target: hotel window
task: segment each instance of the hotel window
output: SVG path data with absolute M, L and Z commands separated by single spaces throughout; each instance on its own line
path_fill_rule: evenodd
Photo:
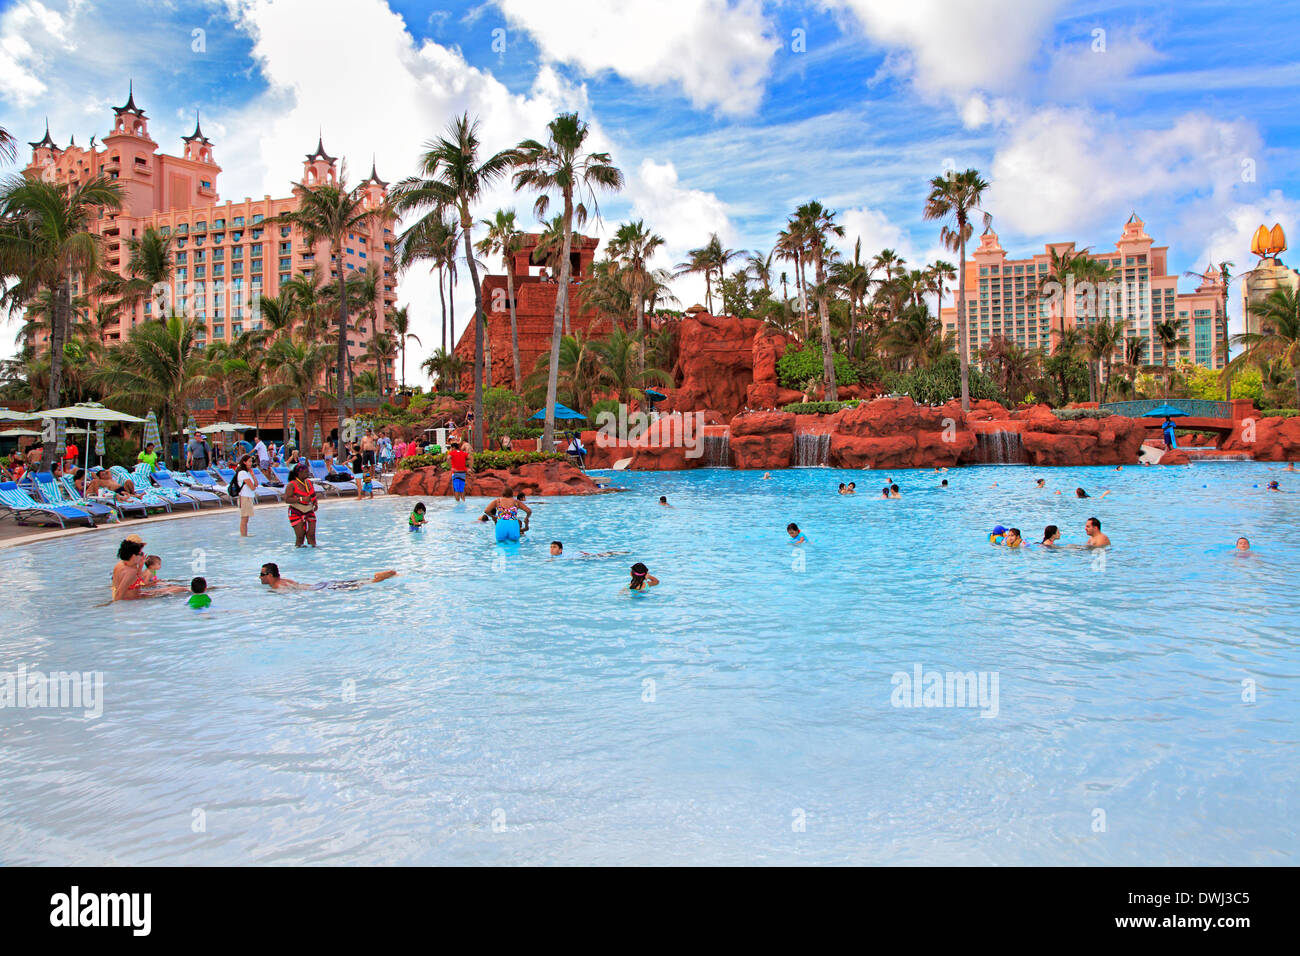
M 218 218 L 213 221 L 212 226 L 213 230 L 221 230 L 225 228 L 226 222 L 225 218 Z
M 232 264 L 232 276 L 238 276 L 243 274 L 243 261 L 234 261 Z
M 368 255 L 364 252 L 360 252 L 358 256 L 362 259 L 366 259 Z
M 214 325 L 212 328 L 214 338 L 224 338 L 224 325 Z
M 262 260 L 257 259 L 252 261 L 251 268 L 251 273 L 255 275 L 260 275 L 262 272 Z
M 290 277 L 290 273 L 279 273 L 279 281 L 281 285 L 289 281 Z
M 232 221 L 232 227 L 242 227 L 245 221 L 243 216 L 235 216 Z
M 231 243 L 240 243 L 243 237 L 242 231 L 231 231 Z
M 225 237 L 224 233 L 216 233 L 212 235 L 212 240 L 214 244 L 219 244 L 223 242 Z
M 279 250 L 281 254 L 287 254 L 291 252 L 291 242 L 281 242 Z
M 201 187 L 204 189 L 211 189 L 211 182 L 206 180 L 201 180 Z
M 204 279 L 206 274 L 205 266 L 196 266 L 195 271 L 195 279 Z
M 291 258 L 281 258 L 279 264 L 281 270 L 286 270 L 291 268 Z
M 243 327 L 242 323 L 232 323 L 232 335 L 237 336 L 243 334 Z
M 187 268 L 183 267 L 177 269 L 177 278 L 183 282 L 183 281 L 187 279 Z
M 176 227 L 176 231 L 178 235 L 183 236 L 187 234 L 189 228 L 187 223 L 179 223 Z M 181 240 L 182 242 L 185 240 Z
M 214 269 L 213 273 L 214 277 L 220 277 L 224 275 L 224 265 L 219 263 L 214 265 Z
M 350 248 L 346 248 L 346 253 L 349 255 L 353 255 L 355 254 L 353 249 L 349 247 Z
M 175 255 L 175 261 L 177 265 L 185 264 L 187 261 L 187 252 L 177 252 Z
M 200 249 L 195 251 L 194 258 L 194 263 L 201 263 L 205 261 L 206 252 Z
M 166 236 L 170 235 L 171 231 L 171 227 L 165 225 L 160 227 L 160 233 L 162 236 Z
M 251 239 L 255 241 L 261 239 L 263 234 L 263 230 L 259 229 L 253 229 L 251 233 Z
M 252 216 L 252 224 L 256 225 L 257 224 L 262 223 L 264 219 L 264 215 L 259 213 Z
M 206 221 L 196 221 L 193 227 L 195 232 L 206 232 L 207 226 Z
M 280 234 L 282 238 L 290 235 L 291 231 L 291 227 L 287 226 L 282 226 L 280 229 Z

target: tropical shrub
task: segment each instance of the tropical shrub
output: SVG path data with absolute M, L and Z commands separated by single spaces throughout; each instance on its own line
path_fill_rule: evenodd
M 1300 415 L 1300 409 L 1288 409 L 1280 408 L 1276 409 L 1265 410 L 1260 413 L 1262 417 L 1279 417 L 1288 418 Z
M 794 414 L 832 414 L 845 408 L 854 407 L 859 404 L 858 400 L 832 402 L 826 401 L 818 402 L 794 403 L 784 406 L 783 411 Z
M 1069 421 L 1089 419 L 1100 419 L 1112 416 L 1111 411 L 1093 408 L 1065 408 L 1063 409 L 1053 409 L 1053 415 L 1064 421 Z
M 497 469 L 506 470 L 526 464 L 557 460 L 566 460 L 567 456 L 558 452 L 513 451 L 486 451 L 475 453 L 472 460 L 474 470 L 482 470 Z M 443 454 L 420 454 L 403 458 L 396 464 L 396 468 L 407 470 L 428 467 L 447 468 L 447 456 Z
M 906 394 L 917 404 L 938 405 L 959 397 L 961 393 L 959 360 L 956 354 L 949 353 L 929 367 L 919 367 L 904 373 L 885 376 L 883 384 L 887 392 L 894 394 Z M 996 385 L 981 371 L 973 365 L 969 368 L 968 383 L 970 400 L 989 400 L 1001 402 L 1002 396 Z
M 784 355 L 777 360 L 777 369 L 779 382 L 783 387 L 803 390 L 803 386 L 811 379 L 821 384 L 823 373 L 823 358 L 820 348 L 816 346 L 808 346 L 799 350 L 794 344 L 788 344 Z M 833 359 L 837 385 L 853 385 L 860 381 L 858 371 L 846 356 L 837 352 Z

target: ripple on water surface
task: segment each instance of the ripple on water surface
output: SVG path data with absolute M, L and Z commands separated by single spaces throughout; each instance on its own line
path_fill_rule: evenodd
M 65 710 L 0 708 L 0 863 L 483 862 L 1294 863 L 1298 843 L 1293 818 L 1300 669 L 1296 646 L 1299 495 L 1265 493 L 1266 465 L 1208 465 L 1163 469 L 970 468 L 940 474 L 827 471 L 618 474 L 627 494 L 536 501 L 532 533 L 519 545 L 496 545 L 475 504 L 430 500 L 427 532 L 405 532 L 409 498 L 324 504 L 318 551 L 292 549 L 281 512 L 260 510 L 242 541 L 232 512 L 141 527 L 168 578 L 188 581 L 194 564 L 212 585 L 213 608 L 195 613 L 179 598 L 103 606 L 116 539 L 111 531 L 6 551 L 5 593 L 22 618 L 0 638 L 0 670 L 103 672 L 103 716 Z M 903 707 L 896 674 L 983 674 L 984 707 Z M 1017 525 L 1032 542 L 1050 522 L 1074 545 L 1093 514 L 1116 544 L 1107 554 L 996 550 L 985 543 L 993 524 Z M 358 577 L 392 566 L 399 578 L 354 590 L 272 595 L 256 582 L 263 560 L 304 583 Z M 631 561 L 644 560 L 664 584 L 643 597 L 621 592 Z M 901 501 L 875 498 L 888 476 L 904 487 Z M 798 522 L 810 544 L 795 550 L 784 528 Z M 577 551 L 629 551 L 610 560 L 579 560 Z M 1239 533 L 1257 545 L 1248 557 L 1230 550 Z M 563 539 L 568 558 L 548 558 L 550 540 Z M 862 490 L 851 498 L 833 492 L 850 479 Z

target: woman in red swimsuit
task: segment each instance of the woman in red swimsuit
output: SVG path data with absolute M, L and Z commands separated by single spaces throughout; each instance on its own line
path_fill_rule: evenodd
M 317 498 L 317 490 L 310 477 L 309 466 L 301 461 L 293 470 L 290 481 L 285 491 L 285 500 L 288 505 L 288 517 L 295 536 L 295 547 L 301 547 L 306 543 L 316 548 Z

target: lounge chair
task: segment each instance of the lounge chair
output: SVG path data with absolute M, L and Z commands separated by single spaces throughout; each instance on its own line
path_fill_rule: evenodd
M 43 503 L 51 506 L 66 505 L 88 513 L 97 520 L 111 521 L 118 520 L 119 512 L 106 501 L 82 498 L 75 495 L 69 496 L 64 489 L 54 478 L 52 472 L 40 472 L 32 475 L 38 496 Z
M 94 519 L 88 512 L 65 505 L 41 505 L 33 499 L 13 481 L 0 483 L 0 510 L 13 515 L 16 520 L 53 520 L 58 522 L 60 528 L 65 527 L 65 521 L 83 521 L 92 527 L 96 526 Z
M 218 476 L 208 469 L 191 469 L 188 473 L 188 484 L 192 488 L 217 495 L 222 501 L 233 504 L 234 498 L 229 495 L 227 484 L 220 481 Z M 186 480 L 178 476 L 178 480 Z
M 276 500 L 283 500 L 285 492 L 285 487 L 271 484 L 260 467 L 255 467 L 252 472 L 259 492 L 266 491 L 272 492 L 275 496 Z
M 183 487 L 171 473 L 165 470 L 155 470 L 152 477 L 160 492 L 164 494 L 171 492 L 195 502 L 196 506 L 206 503 L 212 503 L 221 508 L 224 503 L 222 498 L 215 493 L 199 489 Z
M 280 500 L 280 494 L 271 488 L 260 485 L 254 489 L 255 502 L 265 500 L 277 501 Z M 232 469 L 222 468 L 216 469 L 217 475 L 221 478 L 227 487 L 231 481 L 235 479 L 235 473 Z
M 120 484 L 125 486 L 129 481 L 135 489 L 135 493 L 147 508 L 154 509 L 160 508 L 168 512 L 172 510 L 171 502 L 166 498 L 154 492 L 151 482 L 143 484 L 122 466 L 117 465 L 110 467 L 110 474 Z
M 326 464 L 323 460 L 310 460 L 309 465 L 313 478 L 317 483 L 339 495 L 346 493 L 357 494 L 356 484 L 352 480 L 340 481 L 331 481 L 326 477 L 329 473 Z
M 119 516 L 123 515 L 127 512 L 138 512 L 140 516 L 147 516 L 148 508 L 143 502 L 132 499 L 125 500 L 115 497 L 87 497 L 79 494 L 76 489 L 75 484 L 71 476 L 63 475 L 61 482 L 67 501 L 74 504 L 80 501 L 93 501 L 110 505 L 118 512 Z

